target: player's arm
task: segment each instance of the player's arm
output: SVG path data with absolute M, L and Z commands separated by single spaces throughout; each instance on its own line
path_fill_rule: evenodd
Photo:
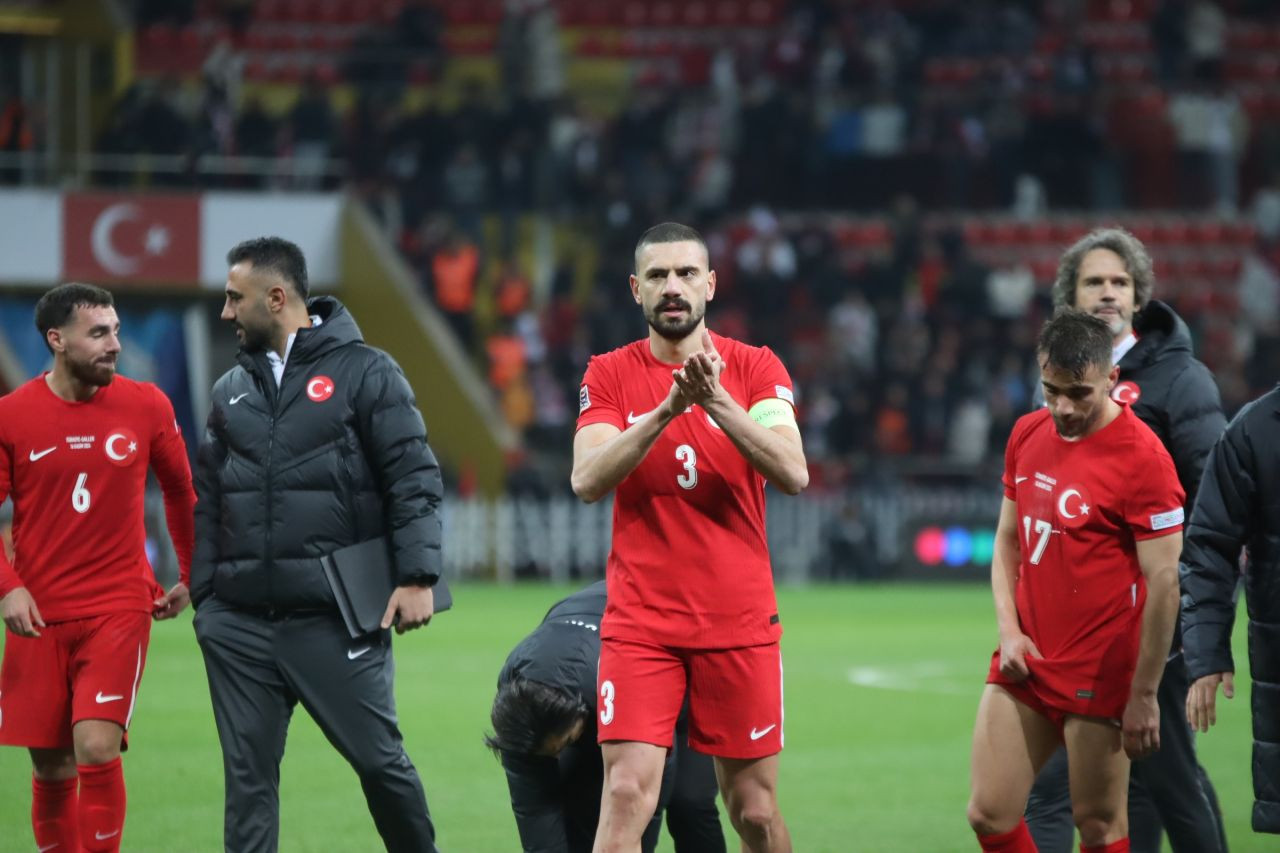
M 772 399 L 760 401 L 748 413 L 718 381 L 724 363 L 715 349 L 709 334 L 703 331 L 703 351 L 692 355 L 674 375 L 675 383 L 685 398 L 701 406 L 716 422 L 751 466 L 767 480 L 786 494 L 796 495 L 808 485 L 809 477 L 800 434 L 794 418 L 794 411 L 786 401 Z
M 1139 654 L 1122 723 L 1125 750 L 1131 758 L 1138 758 L 1149 754 L 1159 748 L 1159 712 L 1156 693 L 1169 650 L 1178 613 L 1178 561 L 1182 546 L 1182 534 L 1179 530 L 1167 535 L 1137 541 L 1136 548 L 1139 565 L 1147 585 L 1147 598 L 1142 615 Z
M 185 608 L 190 600 L 190 573 L 194 542 L 194 513 L 196 498 L 185 442 L 177 426 L 171 402 L 156 388 L 157 430 L 152 442 L 149 464 L 155 473 L 163 494 L 166 524 L 179 564 L 179 582 L 154 603 L 153 616 L 157 619 L 173 618 Z
M 640 464 L 667 425 L 689 405 L 674 382 L 666 399 L 657 408 L 643 416 L 624 431 L 610 423 L 591 423 L 580 428 L 574 437 L 571 486 L 576 496 L 589 503 L 599 500 L 615 488 Z
M 38 628 L 46 627 L 37 606 L 2 548 L 0 546 L 0 615 L 8 628 L 19 636 L 32 637 L 40 636 Z M 12 457 L 7 442 L 0 442 L 0 504 L 8 497 L 11 487 Z
M 512 808 L 524 853 L 566 853 L 569 849 L 566 829 L 558 761 L 553 757 L 527 756 L 505 751 L 501 755 L 502 764 L 506 773 Z
M 1220 684 L 1227 698 L 1234 697 L 1234 664 L 1231 641 L 1237 605 L 1235 595 L 1240 578 L 1240 552 L 1255 533 L 1258 499 L 1254 474 L 1257 464 L 1247 427 L 1246 410 L 1233 421 L 1211 452 L 1186 534 L 1180 566 L 1182 598 L 1181 612 L 1184 659 L 1192 684 L 1187 697 L 1187 715 L 1192 727 L 1203 732 L 1216 722 L 1216 696 Z
M 1028 677 L 1027 654 L 1039 658 L 1041 654 L 1030 637 L 1023 632 L 1017 611 L 1015 594 L 1019 571 L 1021 542 L 1019 537 L 1016 502 L 1004 496 L 996 529 L 991 570 L 992 586 L 999 636 L 1001 673 L 1006 677 L 1021 681 Z
M 382 354 L 361 382 L 356 401 L 358 430 L 366 458 L 382 494 L 387 528 L 395 559 L 397 585 L 387 604 L 382 622 L 383 629 L 394 626 L 398 634 L 424 626 L 434 614 L 434 586 L 443 571 L 440 505 L 443 499 L 443 484 L 439 464 L 427 441 L 426 428 L 411 389 L 397 363 Z
M 195 538 L 191 564 L 189 589 L 191 602 L 197 609 L 213 592 L 213 577 L 218 555 L 218 544 L 220 536 L 221 483 L 219 474 L 228 456 L 227 447 L 221 436 L 220 428 L 224 421 L 224 415 L 219 405 L 219 388 L 215 385 L 213 402 L 207 422 L 204 439 L 197 451 L 194 484 L 197 499 L 194 516 L 195 526 Z

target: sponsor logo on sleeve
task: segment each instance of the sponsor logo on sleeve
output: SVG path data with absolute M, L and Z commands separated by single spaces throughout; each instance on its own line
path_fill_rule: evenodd
M 1182 524 L 1184 520 L 1184 509 L 1180 507 L 1164 513 L 1152 514 L 1150 517 L 1150 528 L 1154 531 L 1162 530 Z
M 590 408 L 591 404 L 589 394 L 588 386 L 584 385 L 580 386 L 579 401 L 579 408 L 580 414 Z
M 775 385 L 775 396 L 795 406 L 795 399 L 792 389 L 782 385 Z

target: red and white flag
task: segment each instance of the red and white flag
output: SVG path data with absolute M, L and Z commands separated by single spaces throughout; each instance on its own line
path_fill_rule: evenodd
M 63 236 L 63 279 L 96 282 L 123 282 L 157 284 L 191 285 L 198 283 L 200 267 L 200 197 L 196 195 L 158 196 L 127 194 L 83 193 L 64 195 Z

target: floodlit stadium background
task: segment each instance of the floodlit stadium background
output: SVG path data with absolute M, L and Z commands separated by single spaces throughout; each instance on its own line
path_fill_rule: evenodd
M 68 278 L 98 282 L 117 293 L 124 330 L 123 373 L 161 384 L 194 448 L 212 380 L 231 364 L 235 337 L 217 321 L 227 248 L 242 238 L 275 232 L 305 247 L 316 292 L 335 292 L 353 311 L 367 339 L 396 356 L 412 383 L 447 475 L 446 557 L 459 608 L 399 646 L 401 714 L 447 850 L 488 852 L 516 849 L 500 770 L 479 744 L 493 681 L 505 653 L 561 593 L 603 571 L 610 507 L 578 503 L 566 488 L 577 384 L 588 357 L 645 334 L 626 287 L 634 239 L 651 223 L 676 218 L 706 234 L 721 289 L 707 316 L 713 329 L 776 349 L 793 374 L 813 484 L 801 498 L 770 497 L 770 536 L 786 631 L 788 710 L 782 799 L 800 850 L 967 850 L 973 846 L 964 818 L 969 727 L 995 630 L 985 589 L 1003 443 L 1032 389 L 1031 340 L 1045 316 L 1058 253 L 1093 225 L 1120 223 L 1146 241 L 1156 261 L 1156 294 L 1185 318 L 1231 413 L 1280 379 L 1280 14 L 1268 0 L 1175 3 L 1164 0 L 457 0 L 10 0 L 0 3 L 0 390 L 8 390 L 48 366 L 30 314 L 40 291 Z M 195 642 L 186 620 L 158 627 L 127 767 L 131 801 L 126 850 L 209 850 L 218 846 L 220 764 Z M 299 721 L 285 766 L 283 850 L 375 849 L 356 781 L 306 721 Z M 1248 697 L 1243 690 L 1200 746 L 1223 801 L 1233 850 L 1266 849 L 1248 829 Z M 16 749 L 0 751 L 0 851 L 27 849 L 27 759 Z M 148 513 L 155 565 L 165 581 L 176 574 L 155 494 Z

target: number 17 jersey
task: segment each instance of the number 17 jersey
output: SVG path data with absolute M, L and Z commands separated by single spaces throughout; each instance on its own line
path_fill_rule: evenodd
M 1020 559 L 1015 595 L 1021 629 L 1035 642 L 1043 658 L 1028 657 L 1032 682 L 1048 705 L 1068 713 L 1117 718 L 1122 714 L 1138 653 L 1146 587 L 1137 556 L 1137 542 L 1177 533 L 1182 528 L 1184 495 L 1169 453 L 1151 430 L 1125 405 L 1113 421 L 1096 432 L 1072 442 L 1060 437 L 1046 408 L 1021 417 L 1008 442 L 1003 483 L 1005 496 L 1017 504 Z
M 639 465 L 617 487 L 614 500 L 612 545 L 607 564 L 607 606 L 601 635 L 687 648 L 733 648 L 775 642 L 781 634 L 765 528 L 764 479 L 747 461 L 716 422 L 696 404 L 670 421 Z M 624 431 L 667 399 L 675 366 L 656 359 L 646 338 L 590 360 L 580 391 L 578 427 L 607 422 Z M 792 381 L 773 351 L 712 334 L 713 341 L 725 364 L 719 382 L 745 411 L 760 400 L 779 398 L 793 403 Z

